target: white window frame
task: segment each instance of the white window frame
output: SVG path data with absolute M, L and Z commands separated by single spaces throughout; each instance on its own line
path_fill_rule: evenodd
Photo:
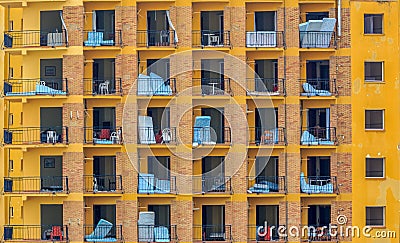
M 384 158 L 378 158 L 366 157 L 365 160 L 365 178 L 370 179 L 381 179 L 386 177 L 386 159 Z M 370 159 L 382 159 L 382 174 L 383 172 L 382 176 L 378 177 L 371 176 L 367 176 L 367 160 Z
M 364 82 L 367 83 L 383 83 L 385 79 L 384 76 L 384 61 L 364 61 Z M 366 74 L 365 65 L 367 63 L 381 63 L 381 71 L 382 75 L 381 76 L 381 80 L 370 80 L 366 79 L 365 74 Z
M 366 226 L 375 227 L 385 227 L 386 225 L 386 207 L 384 206 L 366 206 L 365 209 L 365 223 L 367 223 L 366 220 L 367 222 L 367 208 L 382 208 L 383 210 L 383 214 L 382 216 L 383 220 L 383 224 L 381 225 L 368 225 L 366 224 Z
M 385 110 L 383 109 L 365 109 L 364 114 L 364 129 L 367 131 L 384 131 L 385 129 Z M 382 128 L 366 128 L 366 112 L 369 111 L 382 111 Z

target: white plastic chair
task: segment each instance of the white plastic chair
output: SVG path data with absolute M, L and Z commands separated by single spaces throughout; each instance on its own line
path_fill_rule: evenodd
M 57 135 L 56 131 L 47 131 L 47 143 L 56 143 L 57 139 Z
M 99 93 L 102 94 L 109 94 L 109 85 L 110 81 L 106 80 L 105 82 L 99 84 Z

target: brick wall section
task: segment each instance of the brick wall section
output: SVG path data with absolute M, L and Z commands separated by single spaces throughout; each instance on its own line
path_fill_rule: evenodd
M 300 84 L 299 80 L 300 76 L 300 61 L 298 56 L 287 56 L 286 59 L 286 91 L 288 96 L 299 96 L 300 90 Z M 282 72 L 278 72 L 282 74 L 284 73 Z M 282 69 L 283 67 L 285 65 L 282 65 Z
M 63 225 L 67 225 L 68 227 L 68 231 L 69 241 L 72 242 L 82 242 L 84 238 L 83 221 L 84 223 L 84 202 L 82 201 L 63 201 Z
M 246 194 L 247 188 L 247 182 L 246 178 L 247 174 L 247 160 L 245 156 L 242 161 L 240 158 L 242 158 L 241 154 L 240 154 L 236 156 L 233 152 L 232 159 L 225 160 L 225 162 L 228 166 L 229 163 L 229 168 L 225 167 L 225 176 L 232 175 L 231 171 L 232 172 L 235 172 L 234 173 L 231 180 L 232 190 L 234 194 Z M 237 158 L 235 162 L 234 158 Z
M 226 224 L 232 224 L 232 233 L 233 241 L 236 242 L 247 242 L 247 229 L 246 231 L 248 224 L 248 202 L 246 201 L 227 201 L 226 204 L 227 206 L 230 205 L 229 209 L 231 210 L 229 212 L 227 207 L 225 214 L 227 219 L 228 218 L 230 218 L 229 221 L 226 219 Z M 232 221 L 229 223 L 227 222 Z
M 177 225 L 177 231 L 178 237 L 180 242 L 192 242 L 193 238 L 193 232 L 192 228 L 193 218 L 193 202 L 189 200 L 181 200 L 179 201 L 173 201 L 172 205 L 171 206 L 171 224 L 173 225 Z
M 82 55 L 64 55 L 63 58 L 63 78 L 66 78 L 68 81 L 68 86 L 69 94 L 72 95 L 82 95 L 83 93 L 83 86 L 84 64 L 84 56 Z
M 83 6 L 64 6 L 63 9 L 63 18 L 68 31 L 68 45 L 71 46 L 82 46 L 83 44 L 83 31 L 82 33 L 84 26 L 84 10 Z
M 225 57 L 224 55 L 224 75 L 228 78 L 230 78 L 230 88 L 234 96 L 245 96 L 246 94 L 246 71 L 248 67 L 246 63 L 246 57 L 245 55 L 235 56 L 226 55 Z M 228 91 L 227 88 L 226 86 L 226 91 Z
M 170 12 L 171 20 L 177 32 L 178 40 L 179 40 L 178 45 L 181 47 L 191 47 L 192 45 L 192 7 L 190 6 L 173 6 L 170 8 Z
M 351 76 L 351 57 L 349 56 L 336 56 L 336 61 L 338 65 L 338 69 L 336 77 L 336 82 L 338 90 L 340 96 L 351 96 L 351 89 L 352 85 Z
M 174 163 L 173 167 L 174 167 L 173 171 L 171 171 L 171 176 L 176 176 L 176 181 L 177 191 L 181 194 L 192 194 L 193 192 L 192 180 L 193 170 L 192 168 L 193 164 L 192 160 L 189 158 L 192 158 L 192 154 L 188 152 L 187 153 L 183 152 L 177 152 L 171 159 Z
M 301 217 L 300 202 L 293 201 L 289 201 L 288 204 L 287 210 L 289 214 L 287 225 L 288 229 L 293 226 L 297 228 L 301 223 Z M 290 242 L 299 242 L 299 237 L 292 237 L 289 233 L 288 240 Z M 299 232 L 300 234 L 302 233 L 300 232 Z
M 242 7 L 230 7 L 230 13 L 232 17 L 231 20 L 230 36 L 231 40 L 231 45 L 235 47 L 244 47 L 245 45 L 245 40 L 246 36 L 245 32 L 246 20 L 246 10 L 244 6 Z
M 63 126 L 69 127 L 68 128 L 68 139 L 69 143 L 82 143 L 84 139 L 84 108 L 83 103 L 64 103 L 63 108 Z M 71 111 L 72 113 L 72 120 L 71 117 Z M 78 116 L 77 114 L 79 114 L 79 118 Z
M 133 242 L 137 241 L 137 232 L 138 210 L 138 202 L 136 201 L 128 200 L 124 199 L 126 200 L 117 200 L 116 203 L 116 224 L 118 225 L 122 225 L 122 229 L 123 237 L 125 242 Z
M 332 161 L 331 160 L 332 166 L 332 167 L 337 166 L 338 168 L 336 175 L 337 177 L 337 183 L 341 194 L 342 193 L 351 193 L 352 191 L 352 158 L 351 153 L 337 153 L 332 156 L 332 158 L 336 157 L 337 162 L 336 163 Z
M 192 106 L 190 103 L 185 103 L 185 97 L 177 97 L 174 103 L 171 103 L 170 108 L 170 122 L 171 127 L 176 127 L 176 137 L 178 144 L 192 144 L 193 123 Z M 191 151 L 186 151 L 189 152 Z
M 293 179 L 289 178 L 288 177 L 286 174 L 285 165 L 285 153 L 280 153 L 278 159 L 278 176 L 284 176 L 285 178 L 285 185 L 279 185 L 279 189 L 285 189 L 285 186 L 288 184 L 289 180 L 290 179 L 290 181 Z
M 280 225 L 284 225 L 287 226 L 286 217 L 286 210 L 287 204 L 286 206 L 286 201 L 280 201 L 279 204 L 279 216 L 278 214 L 279 219 L 279 223 Z M 291 217 L 291 215 L 288 216 Z
M 301 158 L 299 153 L 288 153 L 287 156 L 287 167 L 288 165 L 287 174 L 288 181 L 287 185 L 288 193 L 299 193 L 300 191 L 300 168 Z
M 351 241 L 352 239 L 351 234 L 350 232 L 349 237 L 345 237 L 346 233 L 346 230 L 345 232 L 347 226 L 352 226 L 352 202 L 350 201 L 332 201 L 331 204 L 331 222 L 332 224 L 336 224 L 338 227 L 343 226 L 343 232 L 344 236 L 340 236 L 339 240 L 341 241 L 339 242 L 346 241 Z M 342 225 L 338 224 L 337 219 L 338 215 L 345 215 L 347 219 L 347 223 Z M 362 234 L 362 232 L 359 233 Z
M 287 84 L 286 80 L 282 81 L 285 83 L 281 83 L 280 80 L 280 79 L 284 79 L 285 77 L 284 61 L 284 57 L 282 56 L 281 55 L 278 59 L 278 78 L 280 83 L 278 84 L 279 86 L 279 91 L 280 91 L 282 95 L 286 92 L 288 92 L 284 89 L 287 89 Z
M 192 93 L 191 90 L 193 82 L 192 81 L 192 72 L 193 68 L 192 64 L 193 60 L 192 53 L 190 52 L 183 52 L 178 54 L 170 56 L 170 76 L 176 79 L 176 87 L 178 94 L 184 95 L 187 96 L 191 96 Z
M 286 43 L 287 47 L 298 47 L 299 45 L 299 31 L 298 33 L 299 27 L 299 21 L 300 11 L 298 7 L 290 7 L 286 9 Z M 290 65 L 287 66 L 290 67 Z
M 224 13 L 224 29 L 225 33 L 227 31 L 231 31 L 231 17 L 232 19 L 231 13 L 232 15 L 231 11 L 231 7 L 225 7 L 224 10 L 223 15 Z M 232 41 L 232 37 L 230 40 Z M 232 45 L 232 42 L 231 43 Z
M 122 42 L 124 46 L 136 46 L 136 39 L 137 21 L 136 6 L 116 6 L 115 11 L 115 15 L 116 20 L 115 27 L 116 31 L 121 30 L 122 32 Z
M 118 77 L 122 78 L 122 86 L 123 92 L 125 95 L 129 93 L 131 95 L 136 95 L 136 87 L 137 77 L 138 73 L 137 72 L 137 56 L 132 54 L 120 54 L 116 56 L 115 63 L 115 69 L 116 77 Z
M 296 104 L 288 104 L 286 105 L 287 113 L 287 127 L 286 125 L 287 133 L 287 140 L 289 144 L 299 144 L 300 142 L 300 133 L 301 135 L 300 126 L 300 106 Z
M 137 192 L 138 177 L 138 173 L 137 168 L 138 170 L 137 162 L 138 160 L 137 153 L 129 153 L 129 157 L 127 153 L 120 152 L 116 152 L 116 172 L 117 174 L 122 176 L 122 183 L 123 189 L 125 193 L 133 193 Z
M 124 109 L 122 119 L 122 135 L 124 144 L 133 144 L 137 143 L 138 139 L 137 126 L 138 115 L 137 106 L 137 104 L 135 103 L 128 102 L 124 104 Z
M 348 8 L 342 8 L 341 17 L 342 15 L 342 24 L 341 29 L 342 29 L 340 38 L 339 39 L 338 44 L 338 48 L 350 48 L 351 46 L 351 39 L 350 20 L 350 9 Z
M 224 108 L 224 115 L 228 123 L 226 126 L 229 126 L 231 131 L 231 143 L 235 145 L 246 145 L 247 143 L 247 132 L 248 124 L 246 118 L 246 105 L 244 104 L 238 104 L 232 103 L 234 104 L 226 104 Z
M 351 126 L 348 125 L 351 124 L 352 118 L 352 108 L 351 104 L 337 104 L 335 105 L 331 105 L 331 127 L 336 127 L 336 134 L 339 144 L 351 144 L 352 142 L 352 131 Z
M 83 190 L 83 179 L 84 169 L 83 171 L 84 156 L 83 152 L 64 152 L 63 155 L 63 164 L 62 169 L 63 171 L 63 175 L 68 177 L 69 181 L 69 188 L 70 192 L 75 193 L 81 193 Z

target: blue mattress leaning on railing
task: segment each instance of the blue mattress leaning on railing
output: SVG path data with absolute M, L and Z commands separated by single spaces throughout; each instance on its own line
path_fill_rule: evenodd
M 154 227 L 154 238 L 155 242 L 170 242 L 170 240 L 169 231 L 167 227 L 163 226 L 157 226 L 159 227 Z
M 195 119 L 194 129 L 193 138 L 193 146 L 197 146 L 203 144 L 210 144 L 212 143 L 211 138 L 211 126 L 210 128 L 211 121 L 211 117 L 209 116 L 197 116 Z
M 267 193 L 272 191 L 276 192 L 280 191 L 277 189 L 279 189 L 278 184 L 273 182 L 267 181 L 259 181 L 259 182 L 255 184 L 247 190 L 252 193 Z
M 138 227 L 138 241 L 141 242 L 154 242 L 154 233 L 155 217 L 155 213 L 153 212 L 139 212 Z
M 116 238 L 108 237 L 106 237 L 109 233 L 111 230 L 113 226 L 113 224 L 103 219 L 100 219 L 94 230 L 91 234 L 87 235 L 85 235 L 85 241 L 92 242 L 116 242 L 117 240 Z
M 156 74 L 151 72 L 149 76 L 141 74 L 139 74 L 137 81 L 137 94 L 140 95 L 156 95 L 163 96 L 163 95 L 167 96 L 172 95 L 172 90 L 170 86 L 169 80 L 165 80 L 160 76 Z
M 153 194 L 154 194 L 154 190 L 155 182 L 154 174 L 146 174 L 140 173 L 139 176 L 138 193 Z
M 333 193 L 334 190 L 333 185 L 331 182 L 328 182 L 324 185 L 311 185 L 307 183 L 303 172 L 301 172 L 300 179 L 301 180 L 300 182 L 301 190 L 302 192 L 311 194 L 318 193 L 326 193 L 328 194 Z
M 304 145 L 334 145 L 334 141 L 331 141 L 319 138 L 320 139 L 318 139 L 308 131 L 307 130 L 303 132 L 301 138 L 301 144 Z
M 8 96 L 31 96 L 40 94 L 41 95 L 66 95 L 66 92 L 61 90 L 57 90 L 46 86 L 44 81 L 40 81 L 35 85 L 35 89 L 34 91 L 18 92 L 12 92 L 12 85 L 13 84 L 8 84 L 11 88 L 9 86 L 5 91 L 5 95 Z
M 102 32 L 91 31 L 93 32 L 88 32 L 88 36 L 87 41 L 84 41 L 84 45 L 87 46 L 102 46 L 100 45 L 107 46 L 113 46 L 114 44 L 114 40 L 104 40 L 104 33 Z
M 302 95 L 300 96 L 332 96 L 332 93 L 328 91 L 324 90 L 319 90 L 314 88 L 311 84 L 307 83 L 303 83 L 302 87 L 303 87 L 304 92 L 300 94 Z

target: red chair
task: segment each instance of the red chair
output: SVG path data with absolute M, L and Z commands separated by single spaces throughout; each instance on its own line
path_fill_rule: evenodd
M 63 240 L 62 229 L 61 231 L 61 226 L 52 226 L 52 230 L 50 235 L 50 239 L 53 241 L 54 240 Z
M 99 138 L 101 139 L 105 139 L 109 140 L 111 135 L 110 133 L 110 129 L 101 129 L 101 132 Z

